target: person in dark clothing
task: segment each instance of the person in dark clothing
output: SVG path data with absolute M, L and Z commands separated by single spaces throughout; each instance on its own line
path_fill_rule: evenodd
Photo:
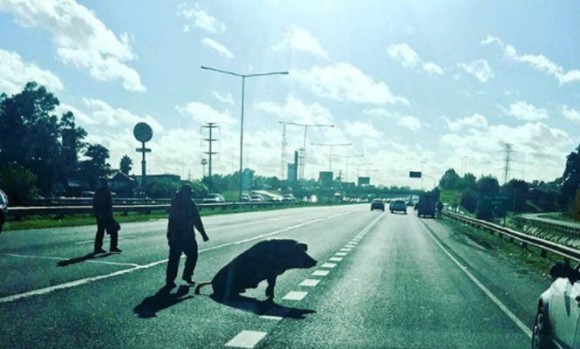
M 118 248 L 118 232 L 120 229 L 120 224 L 113 218 L 112 203 L 112 196 L 106 179 L 101 179 L 101 185 L 95 192 L 93 199 L 93 209 L 97 224 L 97 229 L 94 247 L 94 253 L 103 253 L 107 252 L 102 247 L 105 230 L 110 236 L 110 252 L 120 253 L 122 250 Z
M 209 239 L 206 233 L 197 208 L 191 197 L 192 193 L 192 188 L 188 185 L 184 185 L 172 200 L 168 225 L 167 235 L 169 247 L 169 258 L 166 273 L 166 287 L 172 288 L 176 286 L 175 279 L 177 275 L 179 262 L 182 252 L 186 255 L 185 267 L 183 271 L 182 278 L 187 284 L 191 286 L 195 284 L 192 278 L 198 257 L 198 248 L 196 240 L 194 226 L 202 236 L 204 241 L 208 241 Z
M 442 217 L 442 213 L 444 206 L 442 202 L 440 201 L 439 200 L 436 206 L 437 214 L 437 218 L 441 218 Z

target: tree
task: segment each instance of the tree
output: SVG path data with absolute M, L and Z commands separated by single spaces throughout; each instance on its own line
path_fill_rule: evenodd
M 88 146 L 84 154 L 88 159 L 81 162 L 80 167 L 80 176 L 90 188 L 96 188 L 99 179 L 108 176 L 110 173 L 110 165 L 106 162 L 109 158 L 109 150 L 103 146 L 98 144 L 93 144 Z
M 527 202 L 529 195 L 529 184 L 523 180 L 512 179 L 503 188 L 508 196 L 513 212 L 522 212 L 526 211 L 527 206 Z
M 439 182 L 439 186 L 443 189 L 450 190 L 457 189 L 457 186 L 460 179 L 459 175 L 457 174 L 455 170 L 451 168 L 446 171 L 442 177 Z
M 46 88 L 30 81 L 25 86 L 23 91 L 10 97 L 4 94 L 0 95 L 0 150 L 0 167 L 4 167 L 10 164 L 17 163 L 32 171 L 36 176 L 37 180 L 36 184 L 44 195 L 49 195 L 61 166 L 61 146 L 60 142 L 61 130 L 61 125 L 56 115 L 51 114 L 59 103 L 57 98 L 46 90 Z
M 471 188 L 465 188 L 461 195 L 461 204 L 465 209 L 471 213 L 475 213 L 477 206 L 477 192 Z
M 478 193 L 478 200 L 476 212 L 476 217 L 479 219 L 483 219 L 488 220 L 492 219 L 494 215 L 493 208 L 493 199 L 497 194 L 499 190 L 499 186 L 498 182 L 496 178 L 491 176 L 484 176 L 479 179 L 477 183 Z
M 580 187 L 580 144 L 576 149 L 567 156 L 566 166 L 562 178 L 561 197 L 561 201 L 562 209 L 565 210 L 565 208 L 569 207 L 576 192 Z
M 132 169 L 132 167 L 133 163 L 131 158 L 128 157 L 130 156 L 125 155 L 121 158 L 120 162 L 120 166 L 119 167 L 121 172 L 125 174 L 125 175 L 129 175 L 129 174 Z

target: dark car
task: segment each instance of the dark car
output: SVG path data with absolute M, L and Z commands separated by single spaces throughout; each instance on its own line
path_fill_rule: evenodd
M 380 199 L 375 199 L 371 202 L 371 206 L 370 210 L 372 211 L 375 209 L 379 209 L 383 211 L 385 210 L 384 202 Z
M 389 209 L 391 213 L 397 212 L 401 212 L 405 214 L 407 214 L 407 204 L 402 200 L 395 200 L 390 203 Z
M 540 297 L 538 301 L 537 313 L 533 327 L 532 348 L 536 349 L 559 348 L 580 348 L 580 264 L 573 268 L 564 263 L 558 263 L 551 268 L 550 273 L 554 280 L 551 285 Z

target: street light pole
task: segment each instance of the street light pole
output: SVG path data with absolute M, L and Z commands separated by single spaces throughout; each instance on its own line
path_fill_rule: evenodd
M 246 78 L 265 76 L 274 75 L 286 75 L 290 74 L 286 71 L 276 72 L 261 73 L 253 74 L 241 74 L 229 71 L 222 70 L 210 67 L 205 66 L 201 66 L 201 69 L 213 71 L 224 74 L 231 75 L 242 78 L 241 108 L 240 138 L 240 161 L 239 174 L 240 178 L 239 191 L 239 199 L 241 199 L 243 188 L 243 142 L 244 120 L 244 114 L 245 92 L 245 82 Z
M 346 167 L 345 182 L 348 182 L 349 162 L 350 158 L 360 158 L 365 156 L 362 154 L 358 154 L 356 155 L 337 155 L 335 156 L 347 158 L 346 159 Z

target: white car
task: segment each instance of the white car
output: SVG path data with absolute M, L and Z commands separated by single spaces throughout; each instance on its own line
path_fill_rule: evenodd
M 202 202 L 205 203 L 218 203 L 225 202 L 225 198 L 220 194 L 218 194 L 212 193 L 214 194 L 210 194 L 205 198 L 204 198 Z
M 533 327 L 532 348 L 537 349 L 576 348 L 580 348 L 580 265 L 573 268 L 564 263 L 558 263 L 551 268 L 550 273 L 554 280 L 550 287 L 541 295 L 538 302 L 537 313 Z

